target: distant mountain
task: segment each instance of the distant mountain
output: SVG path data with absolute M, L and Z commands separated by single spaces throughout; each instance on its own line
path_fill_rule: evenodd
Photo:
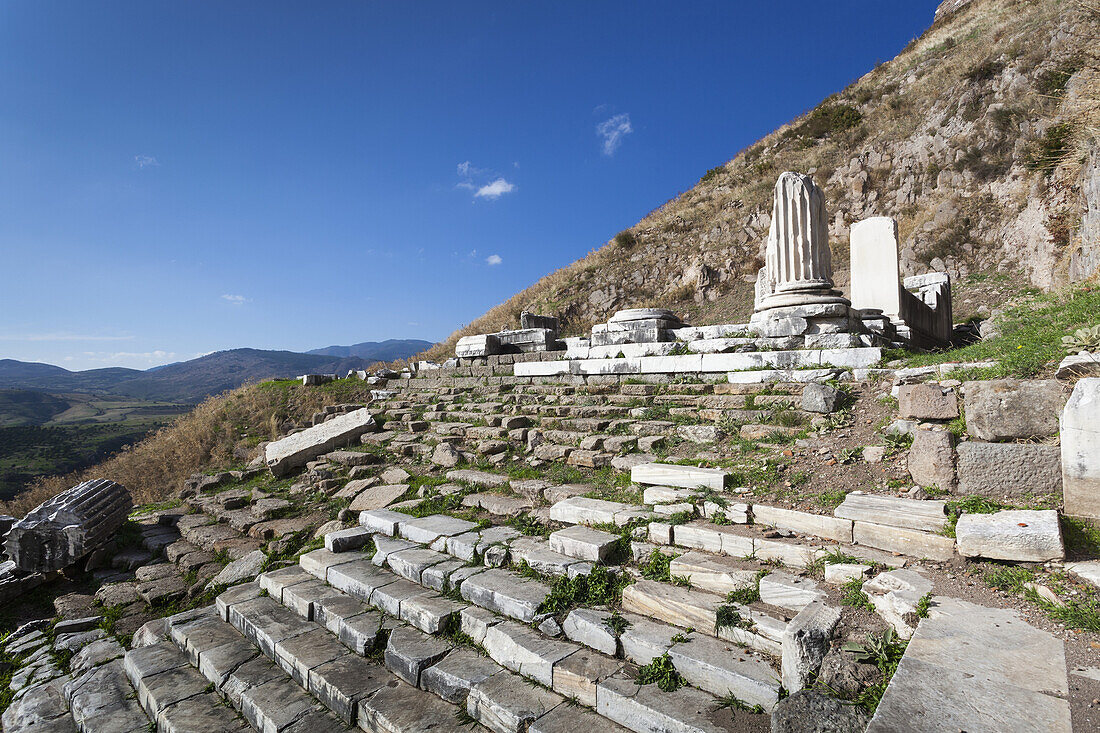
M 433 346 L 433 342 L 414 339 L 391 339 L 380 342 L 364 342 L 348 346 L 330 346 L 305 352 L 309 354 L 336 357 L 357 357 L 369 362 L 378 361 L 385 362 L 408 358 Z
M 70 408 L 70 403 L 58 396 L 44 392 L 13 389 L 0 389 L 0 427 L 5 427 L 42 424 Z
M 142 373 L 117 385 L 110 392 L 146 399 L 196 403 L 207 396 L 235 388 L 246 382 L 274 378 L 292 377 L 305 373 L 345 373 L 349 370 L 366 368 L 367 361 L 357 358 L 341 358 L 285 351 L 276 351 L 243 348 L 213 353 L 199 358 L 162 367 Z
M 246 382 L 278 377 L 292 377 L 305 373 L 345 373 L 349 370 L 366 368 L 370 361 L 356 357 L 338 357 L 292 352 L 244 348 L 217 352 L 192 360 L 154 368 L 146 371 L 121 368 L 109 368 L 74 372 L 53 365 L 22 362 L 9 359 L 0 360 L 0 388 L 11 390 L 28 390 L 50 393 L 91 393 L 126 396 L 155 401 L 194 404 L 208 396 L 238 387 Z M 44 402 L 39 405 L 26 404 L 29 411 L 47 407 Z M 22 402 L 31 399 L 23 395 Z
M 4 388 L 37 390 L 53 392 L 69 392 L 73 391 L 106 392 L 119 383 L 143 374 L 140 370 L 117 367 L 104 368 L 73 372 L 58 366 L 41 363 L 31 363 L 8 359 L 0 359 L 0 387 Z

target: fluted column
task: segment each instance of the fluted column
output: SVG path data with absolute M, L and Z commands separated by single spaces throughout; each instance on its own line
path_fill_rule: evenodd
M 823 194 L 809 176 L 786 171 L 779 178 L 775 187 L 772 220 L 766 247 L 766 262 L 776 294 L 809 290 L 828 290 L 833 288 L 831 258 L 828 242 L 828 226 Z

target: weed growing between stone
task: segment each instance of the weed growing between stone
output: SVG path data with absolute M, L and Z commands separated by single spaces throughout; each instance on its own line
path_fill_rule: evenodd
M 853 578 L 846 582 L 840 587 L 843 594 L 841 602 L 844 605 L 851 606 L 857 608 L 862 608 L 873 611 L 874 607 L 867 596 L 862 590 L 863 580 L 858 578 Z
M 728 709 L 732 712 L 735 711 L 742 711 L 757 714 L 762 714 L 766 712 L 761 705 L 750 705 L 739 698 L 735 694 L 731 692 L 726 695 L 716 698 L 715 710 Z
M 672 560 L 679 555 L 673 554 L 666 554 L 655 548 L 641 565 L 640 563 L 639 569 L 643 577 L 650 580 L 667 582 L 671 581 L 670 565 Z
M 874 713 L 905 652 L 908 642 L 898 639 L 893 628 L 889 628 L 880 634 L 867 635 L 863 644 L 848 642 L 841 647 L 844 651 L 854 653 L 860 663 L 874 663 L 883 674 L 883 681 L 862 690 L 857 698 L 851 701 Z M 829 690 L 825 690 L 829 695 L 833 692 Z
M 657 684 L 658 688 L 665 692 L 672 692 L 688 684 L 675 668 L 669 655 L 666 651 L 663 655 L 654 658 L 651 662 L 639 668 L 635 680 L 640 685 Z

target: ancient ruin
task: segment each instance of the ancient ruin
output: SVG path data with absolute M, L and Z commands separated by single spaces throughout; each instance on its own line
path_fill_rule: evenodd
M 28 572 L 50 572 L 69 567 L 110 540 L 125 520 L 132 506 L 130 494 L 124 487 L 110 480 L 97 479 L 82 483 L 50 499 L 13 524 L 4 540 L 4 551 L 19 569 Z

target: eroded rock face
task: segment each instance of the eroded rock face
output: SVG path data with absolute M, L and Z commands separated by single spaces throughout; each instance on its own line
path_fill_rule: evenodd
M 45 572 L 63 569 L 110 541 L 120 526 L 124 523 L 133 504 L 129 492 L 119 484 L 104 478 L 82 483 L 46 501 L 12 526 L 5 541 L 5 551 L 19 569 L 29 572 Z

